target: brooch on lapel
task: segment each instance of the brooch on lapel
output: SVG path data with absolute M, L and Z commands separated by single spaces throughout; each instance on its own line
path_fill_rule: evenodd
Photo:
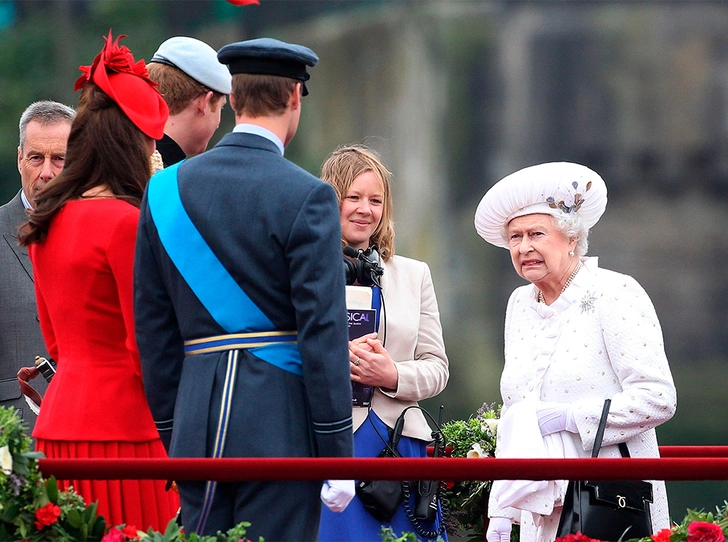
M 590 292 L 587 291 L 580 303 L 582 313 L 586 312 L 593 311 L 595 306 L 596 296 Z

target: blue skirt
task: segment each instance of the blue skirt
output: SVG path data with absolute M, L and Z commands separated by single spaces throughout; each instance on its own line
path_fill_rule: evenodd
M 340 513 L 331 512 L 328 508 L 322 506 L 319 542 L 344 542 L 348 541 L 365 542 L 380 542 L 382 526 L 391 527 L 396 537 L 405 532 L 417 533 L 408 518 L 402 504 L 390 523 L 383 523 L 373 517 L 363 506 L 359 498 L 355 496 L 346 509 Z M 354 434 L 354 443 L 355 457 L 377 457 L 389 439 L 389 429 L 374 412 L 370 411 L 368 418 Z M 427 442 L 402 436 L 398 444 L 397 449 L 403 457 L 427 457 Z M 421 527 L 427 531 L 436 531 L 442 515 L 440 510 L 436 522 L 420 520 Z M 414 490 L 409 503 L 414 511 Z M 441 538 L 447 542 L 447 533 L 443 532 Z M 418 540 L 428 540 L 418 536 Z

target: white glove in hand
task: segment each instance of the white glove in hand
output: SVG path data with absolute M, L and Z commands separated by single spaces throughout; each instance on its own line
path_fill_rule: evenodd
M 540 431 L 543 436 L 565 430 L 575 433 L 578 432 L 574 418 L 572 409 L 569 404 L 556 402 L 539 402 L 536 410 Z
M 510 519 L 498 517 L 495 517 L 490 519 L 486 535 L 487 542 L 509 542 L 512 528 L 512 523 Z
M 342 512 L 353 498 L 355 494 L 355 482 L 352 480 L 328 480 L 323 483 L 320 495 L 322 501 L 332 512 Z

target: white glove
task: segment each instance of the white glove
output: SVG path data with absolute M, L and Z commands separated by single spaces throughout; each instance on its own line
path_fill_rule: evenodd
M 323 484 L 320 495 L 322 501 L 332 512 L 342 512 L 353 498 L 355 494 L 355 482 L 352 480 L 326 480 Z
M 510 542 L 510 538 L 512 527 L 511 519 L 499 517 L 490 518 L 486 536 L 487 542 Z
M 572 410 L 569 404 L 556 402 L 543 402 L 539 401 L 536 410 L 540 431 L 543 436 L 565 430 L 574 433 L 578 433 Z

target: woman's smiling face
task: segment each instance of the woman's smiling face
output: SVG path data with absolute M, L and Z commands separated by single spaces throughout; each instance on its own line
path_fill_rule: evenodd
M 515 269 L 520 276 L 542 289 L 540 284 L 558 284 L 566 274 L 571 262 L 570 251 L 574 250 L 575 242 L 568 239 L 557 229 L 551 216 L 546 214 L 531 214 L 518 217 L 510 221 L 506 229 L 508 243 L 512 261 Z
M 369 247 L 370 240 L 380 223 L 382 216 L 384 195 L 380 180 L 373 171 L 365 171 L 354 179 L 342 200 L 340 213 L 341 221 L 342 235 L 347 244 L 358 249 L 365 249 Z

